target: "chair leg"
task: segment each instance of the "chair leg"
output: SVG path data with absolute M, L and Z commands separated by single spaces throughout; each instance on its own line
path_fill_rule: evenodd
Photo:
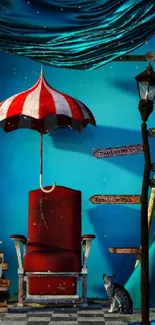
M 23 277 L 24 279 L 23 274 L 19 274 L 18 277 L 19 275 L 18 282 L 18 304 L 16 304 L 20 307 L 24 306 L 23 305 Z
M 87 307 L 88 306 L 87 297 L 87 274 L 86 274 L 82 276 L 82 305 L 83 307 Z

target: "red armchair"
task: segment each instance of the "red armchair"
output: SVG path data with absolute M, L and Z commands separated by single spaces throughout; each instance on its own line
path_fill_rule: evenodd
M 61 186 L 56 186 L 55 190 L 50 193 L 44 193 L 39 189 L 29 192 L 29 208 L 28 231 L 28 240 L 23 235 L 10 235 L 14 241 L 18 260 L 18 275 L 19 279 L 18 302 L 18 306 L 23 306 L 24 302 L 36 302 L 40 303 L 61 302 L 75 302 L 80 297 L 77 293 L 77 281 L 82 278 L 82 298 L 83 304 L 87 304 L 87 262 L 92 240 L 96 237 L 93 235 L 85 235 L 81 237 L 81 192 Z M 23 255 L 21 248 L 21 244 L 23 244 Z M 83 257 L 81 254 L 83 249 Z

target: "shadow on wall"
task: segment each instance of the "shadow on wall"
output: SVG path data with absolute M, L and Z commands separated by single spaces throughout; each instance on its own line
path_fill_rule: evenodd
M 136 81 L 135 79 L 135 83 L 133 79 L 133 81 L 128 81 L 130 80 L 127 81 L 123 79 L 123 81 L 117 80 L 108 79 L 108 81 L 112 86 L 116 88 L 117 87 L 122 93 L 136 95 L 138 100 L 138 92 Z M 137 100 L 137 106 L 138 105 L 138 101 Z
M 140 144 L 142 143 L 140 131 L 131 130 L 127 129 L 124 129 L 108 126 L 97 125 L 96 129 L 90 126 L 89 126 L 81 132 L 77 132 L 69 128 L 58 129 L 53 133 L 50 134 L 54 147 L 59 150 L 78 152 L 83 154 L 90 155 L 97 149 L 119 146 L 128 145 Z M 123 168 L 132 171 L 130 172 L 141 176 L 143 171 L 143 155 L 138 155 L 131 155 L 126 158 L 128 159 L 122 159 L 122 156 L 118 157 L 111 158 L 107 158 L 109 163 L 115 164 Z M 133 157 L 137 156 L 136 157 L 136 163 L 134 163 Z
M 124 285 L 127 280 L 133 271 L 136 258 L 136 256 L 131 254 L 113 254 L 108 251 L 110 247 L 140 247 L 140 212 L 136 209 L 118 205 L 102 205 L 86 211 L 88 215 L 93 228 L 100 246 L 102 256 L 108 261 L 110 267 L 116 275 L 116 281 L 121 284 Z M 99 293 L 99 294 L 103 294 L 103 285 L 94 287 L 95 291 Z M 102 273 L 106 273 L 108 270 L 102 270 Z

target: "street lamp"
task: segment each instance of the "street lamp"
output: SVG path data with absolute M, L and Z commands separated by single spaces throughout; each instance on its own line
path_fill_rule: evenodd
M 140 100 L 139 103 L 139 108 L 142 118 L 143 121 L 147 121 L 147 120 L 149 116 L 152 112 L 153 110 L 153 103 L 155 96 L 155 73 L 151 64 L 146 68 L 146 70 L 140 74 L 135 78 L 137 81 L 139 93 Z
M 153 110 L 153 103 L 155 96 L 155 73 L 150 63 L 146 70 L 135 77 L 138 87 L 140 100 L 139 103 L 139 110 L 141 114 L 142 121 L 141 130 L 143 143 L 144 159 L 145 160 L 143 177 L 141 197 L 141 293 L 142 301 L 141 305 L 142 313 L 142 318 L 141 325 L 150 325 L 149 318 L 149 242 L 148 219 L 148 196 L 150 181 L 151 162 L 149 142 L 148 139 L 148 133 L 146 121 Z M 151 61 L 151 53 L 148 53 L 146 58 L 149 62 L 154 61 L 154 56 L 152 52 L 152 59 Z

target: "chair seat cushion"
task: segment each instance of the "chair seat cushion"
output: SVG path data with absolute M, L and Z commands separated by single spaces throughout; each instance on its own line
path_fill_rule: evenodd
M 81 254 L 78 252 L 66 252 L 40 251 L 34 251 L 29 253 L 28 252 L 25 256 L 24 261 L 24 268 L 25 272 L 49 272 L 47 271 L 56 272 L 80 272 L 81 270 Z

